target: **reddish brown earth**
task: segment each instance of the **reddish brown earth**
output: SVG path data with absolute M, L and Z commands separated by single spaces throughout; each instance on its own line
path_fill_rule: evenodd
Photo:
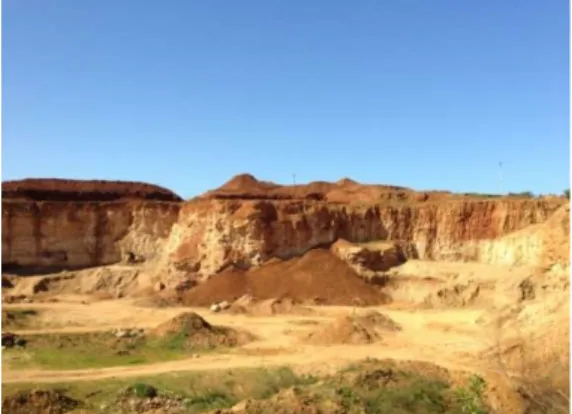
M 324 249 L 316 249 L 309 252 L 302 257 L 284 261 L 277 259 L 269 262 L 263 266 L 248 271 L 235 269 L 224 271 L 187 292 L 183 298 L 183 304 L 191 306 L 208 306 L 216 302 L 231 301 L 247 293 L 258 299 L 268 299 L 278 297 L 287 297 L 301 302 L 314 301 L 330 305 L 379 305 L 387 302 L 388 298 L 375 287 L 362 280 L 348 265 L 329 251 Z
M 132 200 L 149 200 L 173 202 L 179 202 L 183 199 L 173 192 L 165 188 L 150 184 L 138 182 L 91 180 L 45 179 L 26 179 L 22 180 L 8 181 L 2 183 L 2 199 L 11 199 L 41 201 L 103 201 Z
M 362 184 L 346 178 L 333 183 L 317 181 L 306 184 L 292 185 L 287 186 L 259 180 L 248 174 L 242 174 L 234 177 L 220 187 L 203 194 L 201 198 L 219 199 L 264 200 L 312 200 L 317 201 L 322 200 L 334 203 L 348 203 L 361 202 L 374 203 L 382 201 L 423 201 L 440 199 L 449 197 L 452 193 L 440 192 L 419 193 L 407 188 L 395 186 Z
M 417 192 L 403 187 L 361 184 L 346 178 L 335 183 L 315 182 L 305 185 L 285 186 L 258 180 L 250 175 L 244 174 L 235 177 L 219 188 L 184 203 L 170 190 L 142 183 L 37 179 L 3 183 L 2 240 L 2 263 L 13 267 L 33 269 L 81 268 L 119 263 L 126 255 L 134 254 L 170 280 L 185 278 L 203 280 L 231 266 L 243 268 L 256 267 L 276 257 L 285 260 L 302 256 L 312 249 L 330 246 L 341 238 L 353 243 L 377 241 L 403 242 L 410 247 L 411 257 L 434 260 L 474 261 L 511 264 L 524 262 L 541 265 L 545 262 L 545 241 L 530 243 L 523 239 L 495 242 L 531 225 L 543 223 L 568 201 L 561 198 L 543 199 L 520 197 L 476 197 L 435 191 Z
M 383 305 L 389 298 L 356 275 L 360 268 L 385 272 L 398 283 L 382 287 L 396 302 L 384 308 L 402 330 L 381 332 L 381 340 L 372 345 L 355 345 L 363 340 L 348 322 L 338 326 L 342 341 L 355 343 L 323 346 L 302 344 L 297 335 L 313 330 L 327 334 L 326 342 L 338 341 L 329 330 L 319 331 L 322 321 L 365 311 L 351 307 L 314 307 L 316 327 L 312 329 L 309 318 L 274 316 L 272 320 L 224 312 L 208 314 L 213 325 L 249 330 L 259 338 L 233 353 L 155 364 L 72 371 L 6 368 L 2 377 L 9 382 L 57 382 L 139 376 L 184 371 L 240 367 L 300 365 L 311 374 L 327 366 L 376 357 L 438 362 L 452 369 L 463 368 L 490 378 L 498 373 L 500 364 L 511 368 L 504 373 L 526 380 L 540 378 L 536 373 L 527 377 L 517 371 L 520 360 L 504 353 L 516 349 L 513 343 L 533 345 L 525 356 L 548 371 L 559 366 L 566 391 L 569 387 L 569 202 L 562 198 L 468 196 L 441 192 L 416 192 L 407 188 L 359 184 L 347 179 L 334 183 L 281 186 L 241 174 L 218 189 L 184 203 L 153 198 L 154 188 L 125 190 L 106 183 L 107 192 L 84 183 L 84 192 L 73 193 L 72 187 L 45 189 L 3 186 L 2 263 L 24 266 L 103 266 L 94 269 L 40 277 L 7 277 L 2 292 L 46 302 L 5 305 L 41 309 L 35 321 L 47 333 L 51 328 L 108 330 L 112 327 L 140 326 L 149 329 L 167 321 L 176 331 L 193 325 L 192 319 L 172 319 L 189 308 L 150 309 L 128 304 L 132 299 L 82 301 L 87 294 L 122 291 L 127 297 L 136 295 L 122 286 L 151 287 L 167 297 L 178 293 L 169 282 L 180 275 L 186 283 L 194 279 L 204 282 L 193 288 L 189 282 L 181 298 L 187 305 L 207 305 L 247 294 L 263 299 L 282 297 L 335 305 Z M 120 262 L 126 252 L 142 257 L 143 262 L 106 266 Z M 37 293 L 34 288 L 45 285 L 47 291 Z M 36 395 L 39 405 L 44 406 L 42 395 Z M 495 330 L 498 321 L 502 337 Z

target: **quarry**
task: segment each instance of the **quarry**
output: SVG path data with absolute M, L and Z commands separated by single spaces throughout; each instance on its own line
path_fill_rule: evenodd
M 458 413 L 569 413 L 569 329 L 570 203 L 566 197 L 501 196 L 414 190 L 398 186 L 363 184 L 349 179 L 284 186 L 241 174 L 219 187 L 187 201 L 165 188 L 143 183 L 36 179 L 2 183 L 2 363 L 3 411 L 13 413 Z

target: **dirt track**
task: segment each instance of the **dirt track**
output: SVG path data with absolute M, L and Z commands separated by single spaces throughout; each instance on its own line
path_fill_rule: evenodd
M 297 335 L 315 329 L 316 324 L 326 323 L 341 315 L 351 314 L 354 310 L 349 307 L 315 307 L 313 316 L 278 315 L 267 317 L 252 317 L 241 315 L 211 314 L 203 309 L 195 309 L 211 323 L 245 329 L 255 334 L 260 339 L 226 354 L 210 355 L 199 358 L 144 365 L 70 371 L 24 370 L 3 369 L 3 382 L 60 382 L 149 375 L 177 371 L 186 371 L 249 367 L 290 365 L 302 370 L 315 373 L 320 370 L 336 369 L 349 362 L 371 357 L 380 358 L 411 359 L 424 361 L 447 360 L 446 367 L 453 369 L 478 368 L 478 362 L 474 355 L 491 344 L 474 339 L 486 336 L 474 322 L 481 312 L 477 311 L 431 311 L 423 313 L 376 308 L 388 315 L 403 327 L 403 331 L 385 335 L 381 342 L 371 345 L 341 345 L 318 347 L 302 344 L 298 340 Z M 43 318 L 50 321 L 50 326 L 43 329 L 15 331 L 23 334 L 81 332 L 110 329 L 114 327 L 152 327 L 190 308 L 144 309 L 134 307 L 127 301 L 106 301 L 87 305 L 68 303 L 18 305 L 5 305 L 3 309 L 25 308 L 42 310 Z M 76 324 L 81 326 L 69 326 L 69 316 L 75 317 Z M 358 313 L 367 311 L 359 308 Z
M 355 308 L 344 306 L 315 306 L 310 308 L 311 314 L 302 316 L 292 314 L 265 316 L 252 316 L 221 313 L 215 315 L 204 308 L 174 307 L 155 308 L 137 306 L 137 299 L 108 300 L 91 302 L 88 296 L 58 295 L 58 303 L 5 304 L 2 309 L 33 309 L 39 311 L 26 329 L 12 330 L 22 335 L 108 331 L 114 328 L 153 328 L 184 312 L 195 311 L 212 324 L 245 330 L 258 337 L 255 341 L 226 353 L 204 355 L 196 358 L 143 365 L 117 366 L 109 368 L 61 371 L 30 369 L 22 370 L 10 369 L 9 364 L 3 364 L 3 383 L 26 382 L 61 382 L 150 375 L 178 371 L 212 370 L 230 368 L 290 365 L 299 370 L 313 373 L 333 371 L 350 362 L 370 357 L 435 362 L 446 368 L 485 373 L 499 370 L 500 366 L 482 353 L 497 345 L 494 330 L 478 320 L 497 317 L 497 310 L 482 302 L 471 307 L 419 308 L 409 306 L 404 303 L 365 308 Z M 305 343 L 299 338 L 344 315 L 365 313 L 374 309 L 388 316 L 402 327 L 402 331 L 383 333 L 381 341 L 366 345 L 345 345 L 313 346 Z M 503 276 L 510 275 L 507 287 L 514 291 L 512 279 L 517 280 L 530 273 L 526 268 L 514 269 L 509 272 L 503 267 L 463 264 L 439 265 L 413 262 L 403 268 L 408 275 L 441 276 L 460 281 L 468 275 L 472 278 L 478 277 L 484 287 L 493 279 L 502 280 Z M 568 312 L 561 311 L 555 297 L 548 302 L 540 298 L 527 306 L 530 329 L 540 330 L 552 324 L 555 316 L 567 318 Z M 410 300 L 421 294 L 418 278 L 412 277 L 400 289 Z M 506 289 L 501 287 L 499 291 L 486 293 L 496 297 Z M 548 347 L 555 345 L 547 342 Z

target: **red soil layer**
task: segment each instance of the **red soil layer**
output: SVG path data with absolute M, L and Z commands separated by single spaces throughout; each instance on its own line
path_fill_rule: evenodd
M 360 203 L 373 204 L 391 202 L 400 202 L 411 203 L 448 201 L 454 199 L 472 200 L 495 199 L 529 199 L 533 197 L 525 193 L 504 195 L 465 193 L 456 194 L 446 191 L 424 191 L 420 192 L 404 187 L 385 185 L 362 184 L 347 178 L 342 179 L 333 183 L 317 181 L 306 184 L 290 185 L 279 185 L 271 182 L 261 181 L 249 174 L 242 174 L 234 177 L 219 188 L 209 191 L 198 198 L 216 199 L 269 200 L 321 200 L 337 204 Z
M 269 262 L 258 268 L 247 271 L 234 269 L 225 271 L 213 277 L 184 294 L 183 303 L 188 306 L 208 306 L 215 302 L 232 301 L 245 294 L 249 294 L 260 300 L 273 298 L 288 297 L 294 300 L 303 302 L 318 299 L 323 303 L 331 305 L 354 305 L 358 297 L 362 305 L 378 305 L 388 302 L 388 297 L 362 279 L 345 263 L 326 249 L 316 249 L 309 252 L 300 258 L 296 258 L 285 261 L 277 260 Z
M 242 174 L 234 177 L 222 186 L 204 194 L 201 198 L 228 199 L 255 199 L 278 200 L 324 200 L 334 203 L 363 202 L 372 203 L 394 200 L 399 201 L 426 201 L 429 197 L 433 199 L 447 197 L 450 193 L 441 192 L 419 193 L 404 187 L 381 185 L 367 185 L 345 178 L 334 183 L 317 181 L 306 184 L 284 186 L 269 182 L 259 181 L 250 174 Z
M 2 182 L 2 199 L 11 199 L 41 201 L 106 201 L 129 200 L 150 200 L 172 202 L 179 202 L 183 199 L 173 192 L 165 188 L 147 183 L 122 181 L 84 180 L 52 179 L 27 179 L 23 180 Z

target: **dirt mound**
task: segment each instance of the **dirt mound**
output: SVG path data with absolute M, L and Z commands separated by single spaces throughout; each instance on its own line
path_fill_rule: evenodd
M 378 185 L 363 185 L 348 178 L 342 179 L 334 183 L 319 181 L 294 185 L 280 185 L 270 182 L 260 181 L 248 173 L 236 176 L 220 187 L 204 194 L 201 198 L 230 199 L 254 199 L 277 200 L 325 200 L 342 203 L 356 201 L 378 202 L 382 199 L 393 198 L 404 199 L 411 198 L 417 200 L 417 193 L 409 189 L 402 187 Z M 399 193 L 398 197 L 389 196 L 385 193 Z
M 456 194 L 445 191 L 416 191 L 409 188 L 389 185 L 369 184 L 363 184 L 348 178 L 343 178 L 335 182 L 328 182 L 318 181 L 305 184 L 284 185 L 258 180 L 250 174 L 242 174 L 236 176 L 220 187 L 203 194 L 199 198 L 231 199 L 290 200 L 323 200 L 333 203 L 367 203 L 374 204 L 384 202 L 409 202 L 414 203 L 439 201 L 455 199 L 490 199 L 491 195 L 474 193 Z
M 249 174 L 240 174 L 235 176 L 228 181 L 216 190 L 222 191 L 235 192 L 243 192 L 247 193 L 260 191 L 261 192 L 268 191 L 279 186 L 273 183 L 260 181 L 253 176 Z
M 80 402 L 68 397 L 60 392 L 55 390 L 33 390 L 31 391 L 24 391 L 5 397 L 2 402 L 2 412 L 13 414 L 61 414 L 69 412 L 80 406 Z
M 26 180 L 7 181 L 2 183 L 2 199 L 22 199 L 40 201 L 113 201 L 127 199 L 136 199 L 172 202 L 179 202 L 183 199 L 166 188 L 150 184 L 138 182 L 118 181 L 88 180 L 50 179 L 24 179 Z
M 247 295 L 245 295 L 234 302 L 229 309 L 229 313 L 242 314 L 246 314 L 256 316 L 268 316 L 280 314 L 290 314 L 305 315 L 313 313 L 312 310 L 303 306 L 298 302 L 289 298 L 269 299 L 260 301 Z
M 294 258 L 286 261 L 278 260 L 267 263 L 260 267 L 246 271 L 235 269 L 225 271 L 213 277 L 185 293 L 182 300 L 185 305 L 192 306 L 206 306 L 224 301 L 233 301 L 239 297 L 248 294 L 261 300 L 277 298 L 288 298 L 297 302 L 306 302 L 319 298 L 322 303 L 332 305 L 357 305 L 370 306 L 383 304 L 388 302 L 389 298 L 378 290 L 375 286 L 369 284 L 362 279 L 345 263 L 327 249 L 315 249 L 298 258 Z
M 220 326 L 213 326 L 196 313 L 190 312 L 181 314 L 166 322 L 161 324 L 150 332 L 151 336 L 180 341 L 184 341 L 190 348 L 212 348 L 220 346 L 224 346 L 231 347 L 241 345 L 253 339 L 252 335 L 226 327 Z
M 401 330 L 401 327 L 388 317 L 377 312 L 372 312 L 364 315 L 357 315 L 340 317 L 331 324 L 320 328 L 316 331 L 309 334 L 305 339 L 307 343 L 318 345 L 341 344 L 369 344 L 381 340 L 381 332 L 393 332 Z
M 348 178 L 343 178 L 335 182 L 328 182 L 318 181 L 305 184 L 284 185 L 258 180 L 250 174 L 239 174 L 220 187 L 207 192 L 197 198 L 257 200 L 323 200 L 332 203 L 348 204 L 355 203 L 362 203 L 373 204 L 389 202 L 400 202 L 415 203 L 447 201 L 452 199 L 465 200 L 516 199 L 530 199 L 530 195 L 522 194 L 514 194 L 506 196 L 474 193 L 453 193 L 446 191 L 435 190 L 425 191 L 416 191 L 410 188 L 390 185 L 368 184 L 363 184 Z M 554 201 L 558 202 L 561 198 L 556 197 Z

